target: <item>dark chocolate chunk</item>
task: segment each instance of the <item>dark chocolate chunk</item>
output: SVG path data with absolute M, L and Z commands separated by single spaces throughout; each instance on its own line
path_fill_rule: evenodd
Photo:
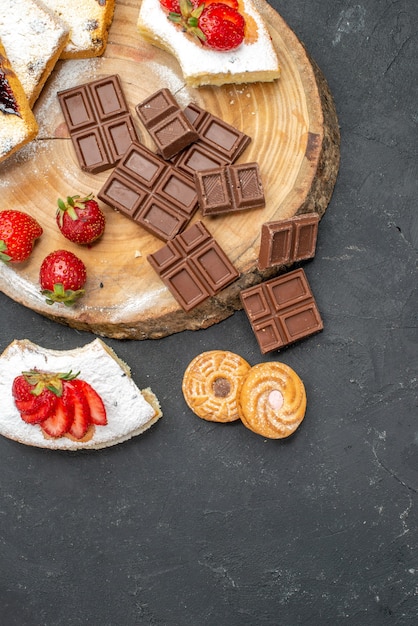
M 264 354 L 282 348 L 322 330 L 323 324 L 315 301 L 303 269 L 298 269 L 244 290 L 240 294 L 242 303 L 255 335 L 262 353 Z
M 112 168 L 120 159 L 132 142 L 138 140 L 138 135 L 124 95 L 118 75 L 112 75 L 101 79 L 59 92 L 58 96 L 60 104 L 81 169 L 94 174 Z
M 234 163 L 247 147 L 251 141 L 250 137 L 233 126 L 191 102 L 183 112 L 198 133 L 198 139 L 174 158 L 174 164 L 192 178 L 195 172 L 214 168 Z
M 168 162 L 153 153 L 141 144 L 134 142 L 130 146 L 125 154 L 97 194 L 98 198 L 134 221 L 156 236 L 165 241 L 173 238 L 186 227 L 196 210 L 198 205 L 197 194 L 192 181 Z
M 235 162 L 252 140 L 250 137 L 225 121 L 203 109 L 194 103 L 190 103 L 184 110 L 184 113 L 189 119 L 199 135 L 199 142 L 210 148 L 225 158 L 226 162 L 231 163 Z
M 319 215 L 315 213 L 309 213 L 284 220 L 266 223 L 262 225 L 261 234 L 260 248 L 258 260 L 258 268 L 262 270 L 270 267 L 284 265 L 289 265 L 293 263 L 311 258 L 315 255 L 319 219 Z
M 206 146 L 199 143 L 194 143 L 176 156 L 173 162 L 177 168 L 193 179 L 194 175 L 196 171 L 201 171 L 223 166 L 228 164 L 228 161 L 222 156 L 216 153 Z
M 246 163 L 219 167 L 214 169 L 195 172 L 195 181 L 201 212 L 203 216 L 222 214 L 249 209 L 261 208 L 265 206 L 265 199 L 258 163 Z
M 177 102 L 171 92 L 167 89 L 163 88 L 150 96 L 135 107 L 136 112 L 146 128 L 152 127 L 161 122 L 168 116 L 178 111 L 179 109 Z
M 158 152 L 166 159 L 171 159 L 174 165 L 192 178 L 195 172 L 214 168 L 235 162 L 251 141 L 250 137 L 228 123 L 191 102 L 182 112 L 172 93 L 164 87 L 136 106 L 136 112 L 156 144 Z
M 189 311 L 208 298 L 214 295 L 238 278 L 239 274 L 217 242 L 213 238 L 203 222 L 198 221 L 154 253 L 147 257 L 150 264 L 185 311 Z
M 136 111 L 140 119 L 156 144 L 158 153 L 165 159 L 169 159 L 198 139 L 198 134 L 178 105 L 174 97 L 168 89 L 163 88 L 136 106 Z

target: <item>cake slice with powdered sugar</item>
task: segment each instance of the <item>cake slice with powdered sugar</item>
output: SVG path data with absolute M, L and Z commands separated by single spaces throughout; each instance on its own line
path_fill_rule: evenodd
M 13 69 L 0 39 L 0 163 L 22 147 L 36 137 L 38 130 L 38 126 L 35 118 L 31 110 L 23 88 Z
M 68 26 L 70 33 L 69 40 L 62 53 L 60 58 L 87 58 L 99 56 L 103 53 L 106 47 L 108 38 L 108 32 L 113 19 L 115 0 L 42 0 L 45 5 Z
M 33 106 L 68 41 L 69 29 L 63 22 L 37 0 L 0 0 L 0 36 L 10 62 L 23 88 L 31 107 Z

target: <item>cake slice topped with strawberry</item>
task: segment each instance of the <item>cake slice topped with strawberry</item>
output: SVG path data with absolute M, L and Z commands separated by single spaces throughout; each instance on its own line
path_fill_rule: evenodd
M 128 365 L 122 361 L 108 345 L 98 338 L 82 347 L 62 351 L 44 348 L 27 340 L 16 340 L 9 345 L 0 357 L 0 396 L 2 400 L 0 411 L 0 434 L 24 444 L 44 448 L 63 450 L 98 449 L 115 445 L 142 433 L 157 421 L 162 415 L 158 399 L 149 387 L 140 390 L 131 377 Z
M 251 0 L 202 0 L 142 0 L 137 25 L 140 35 L 147 41 L 173 54 L 178 60 L 186 83 L 193 88 L 203 85 L 217 85 L 272 81 L 280 77 L 280 68 L 277 56 L 265 21 Z

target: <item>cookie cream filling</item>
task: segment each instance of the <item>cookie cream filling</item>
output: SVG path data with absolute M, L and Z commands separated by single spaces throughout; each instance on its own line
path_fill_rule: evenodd
M 129 375 L 129 368 L 120 362 L 99 338 L 81 348 L 63 351 L 52 350 L 41 347 L 27 340 L 12 342 L 0 357 L 0 396 L 2 400 L 0 410 L 0 434 L 28 445 L 54 449 L 69 449 L 102 448 L 122 442 L 143 431 L 153 424 L 161 415 L 146 399 Z M 12 384 L 15 377 L 28 370 L 35 369 L 63 372 L 69 371 L 80 372 L 79 377 L 91 384 L 101 397 L 105 405 L 108 422 L 106 426 L 95 426 L 92 438 L 87 441 L 76 441 L 65 436 L 55 439 L 47 438 L 43 433 L 40 426 L 26 423 L 22 420 L 14 402 L 12 394 Z
M 137 25 L 139 33 L 148 41 L 171 52 L 177 59 L 181 67 L 186 82 L 191 86 L 196 87 L 202 84 L 208 84 L 219 85 L 229 83 L 265 81 L 272 81 L 279 77 L 280 69 L 276 53 L 272 44 L 269 33 L 262 17 L 256 9 L 251 0 L 240 0 L 241 10 L 251 31 L 251 36 L 237 48 L 230 51 L 222 52 L 206 48 L 186 35 L 171 22 L 157 0 L 142 0 Z

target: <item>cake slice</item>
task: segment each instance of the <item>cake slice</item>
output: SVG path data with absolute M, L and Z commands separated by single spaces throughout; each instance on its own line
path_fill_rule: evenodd
M 63 450 L 98 449 L 115 445 L 142 433 L 156 422 L 163 415 L 157 398 L 150 388 L 139 390 L 130 374 L 130 368 L 101 340 L 97 338 L 83 347 L 62 351 L 47 349 L 35 344 L 28 340 L 15 340 L 8 346 L 0 357 L 0 396 L 2 400 L 0 410 L 0 434 L 24 444 L 44 448 Z M 17 406 L 12 392 L 14 380 L 23 373 L 33 370 L 52 372 L 79 373 L 79 379 L 88 383 L 101 398 L 106 414 L 105 425 L 93 425 L 88 432 L 80 441 L 68 434 L 57 437 L 46 436 L 42 426 L 46 422 L 30 423 L 23 420 Z
M 159 0 L 141 0 L 137 28 L 143 39 L 173 54 L 179 62 L 186 83 L 193 88 L 203 85 L 219 85 L 237 83 L 270 82 L 280 77 L 280 68 L 277 56 L 264 20 L 251 0 L 238 0 L 238 10 L 244 16 L 246 24 L 245 39 L 238 47 L 228 51 L 217 51 L 203 45 L 195 38 L 186 33 L 167 17 L 167 13 L 162 9 Z
M 107 45 L 108 32 L 113 19 L 115 0 L 42 0 L 45 5 L 55 13 L 68 27 L 70 31 L 69 40 L 61 55 L 63 59 L 96 57 L 102 55 Z
M 66 45 L 70 31 L 63 22 L 37 0 L 0 0 L 0 36 L 10 62 L 21 84 L 32 108 L 47 79 Z
M 38 126 L 35 118 L 31 110 L 23 88 L 12 67 L 8 59 L 4 48 L 0 39 L 0 162 L 1 162 L 36 137 L 38 130 Z

